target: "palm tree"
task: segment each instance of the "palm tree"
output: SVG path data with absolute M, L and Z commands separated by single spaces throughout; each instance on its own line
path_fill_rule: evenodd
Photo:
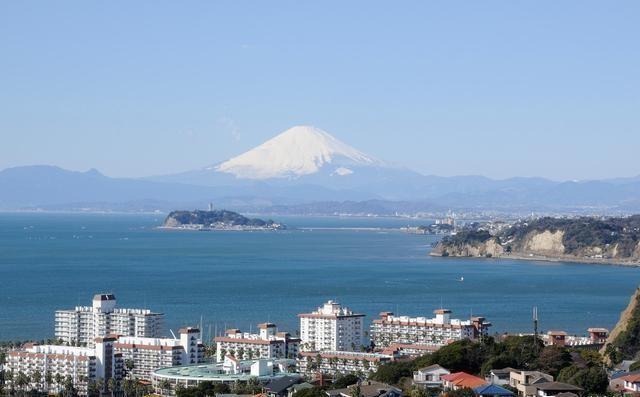
M 60 373 L 56 373 L 54 377 L 56 385 L 56 388 L 58 392 L 59 393 L 64 379 Z
M 111 393 L 113 396 L 113 392 L 117 389 L 117 383 L 115 379 L 113 378 L 109 378 L 106 384 L 107 388 L 107 391 Z
M 22 372 L 18 372 L 16 379 L 16 384 L 21 390 L 23 395 L 25 394 L 25 390 L 26 388 L 29 384 L 29 377 L 25 374 Z
M 166 395 L 170 394 L 169 392 L 171 389 L 171 382 L 167 379 L 162 379 L 159 383 L 159 385 L 158 385 L 161 390 L 164 395 L 165 393 L 163 392 L 167 391 Z
M 125 360 L 125 366 L 127 374 L 128 378 L 132 372 L 135 366 L 134 361 L 130 359 L 126 359 L 128 360 Z
M 9 395 L 14 395 L 15 385 L 14 379 L 14 375 L 13 371 L 9 370 L 8 369 L 5 373 L 5 378 L 4 376 L 5 382 L 7 379 L 10 383 Z
M 50 371 L 48 369 L 45 373 L 45 375 L 44 380 L 45 378 L 46 391 L 49 392 L 50 390 L 51 385 L 53 381 L 53 377 Z
M 40 371 L 36 369 L 33 373 L 32 375 L 32 379 L 35 384 L 36 391 L 37 389 L 39 392 L 42 388 L 41 386 L 41 382 L 43 377 L 41 372 Z
M 67 376 L 64 381 L 64 392 L 65 396 L 70 397 L 74 395 L 75 394 L 75 390 L 74 386 L 73 379 L 71 376 Z
M 101 378 L 96 380 L 95 385 L 98 392 L 101 393 L 103 392 L 105 388 L 105 384 L 104 379 Z
M 123 382 L 123 389 L 125 397 L 129 397 L 135 393 L 135 381 L 131 379 L 125 379 Z
M 92 380 L 88 382 L 87 388 L 88 396 L 91 397 L 99 396 L 100 392 L 97 385 L 95 381 Z

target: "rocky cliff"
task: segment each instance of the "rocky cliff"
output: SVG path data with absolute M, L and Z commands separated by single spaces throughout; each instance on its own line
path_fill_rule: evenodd
M 640 264 L 640 215 L 626 218 L 612 218 L 606 219 L 584 218 L 567 219 L 561 218 L 542 218 L 531 221 L 517 223 L 508 228 L 490 234 L 487 225 L 476 225 L 470 229 L 463 230 L 455 235 L 446 237 L 432 250 L 432 256 L 498 257 L 507 256 L 518 258 L 549 259 Z
M 600 351 L 607 360 L 609 364 L 615 364 L 625 360 L 635 360 L 640 358 L 640 287 L 635 292 L 626 308 L 621 314 L 620 320 L 609 335 L 604 347 Z

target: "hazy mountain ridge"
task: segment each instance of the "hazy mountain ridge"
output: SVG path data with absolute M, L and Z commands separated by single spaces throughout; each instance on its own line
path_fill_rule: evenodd
M 94 170 L 83 172 L 68 171 L 54 166 L 33 166 L 9 168 L 0 172 L 0 209 L 10 210 L 40 208 L 44 209 L 115 208 L 147 209 L 157 202 L 160 210 L 173 206 L 205 206 L 212 201 L 225 207 L 246 211 L 320 213 L 363 213 L 386 214 L 398 212 L 411 213 L 452 209 L 516 211 L 599 212 L 605 211 L 631 212 L 640 210 L 640 177 L 603 180 L 557 182 L 542 178 L 526 178 L 520 177 L 498 180 L 476 175 L 445 177 L 426 175 L 398 166 L 391 166 L 340 141 L 326 132 L 314 127 L 296 126 L 246 152 L 221 163 L 195 170 L 176 174 L 135 179 L 129 178 L 110 178 Z

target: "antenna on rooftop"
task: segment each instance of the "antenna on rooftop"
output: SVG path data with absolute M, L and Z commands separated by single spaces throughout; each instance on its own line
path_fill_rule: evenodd
M 538 310 L 537 306 L 534 306 L 532 316 L 533 314 L 534 334 L 534 353 L 537 353 L 538 347 Z

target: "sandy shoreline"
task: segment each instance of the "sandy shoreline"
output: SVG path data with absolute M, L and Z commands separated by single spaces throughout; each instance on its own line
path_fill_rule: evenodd
M 508 259 L 532 261 L 559 262 L 566 262 L 586 264 L 593 264 L 632 267 L 640 267 L 640 262 L 626 261 L 606 259 L 587 258 L 565 257 L 552 257 L 535 255 L 531 256 L 527 255 L 519 255 L 515 254 L 490 257 L 478 256 L 452 256 L 454 255 L 444 256 L 436 253 L 430 252 L 430 256 L 445 258 L 460 258 L 483 259 Z

